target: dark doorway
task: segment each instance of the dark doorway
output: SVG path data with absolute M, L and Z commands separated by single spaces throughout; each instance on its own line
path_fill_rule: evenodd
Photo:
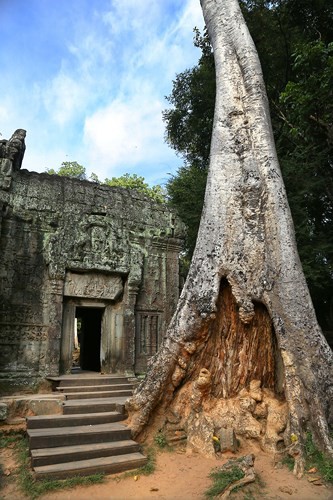
M 76 307 L 77 328 L 80 354 L 80 368 L 83 370 L 95 371 L 100 372 L 101 370 L 100 356 L 101 336 L 101 329 L 102 317 L 104 312 L 104 308 L 80 307 Z

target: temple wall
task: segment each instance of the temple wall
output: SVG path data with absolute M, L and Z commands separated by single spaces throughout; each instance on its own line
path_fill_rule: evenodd
M 178 300 L 178 258 L 183 235 L 183 228 L 172 212 L 164 205 L 153 202 L 137 192 L 64 177 L 18 170 L 11 173 L 11 182 L 0 184 L 0 383 L 6 392 L 23 387 L 30 388 L 47 375 L 55 375 L 70 370 L 70 358 L 73 340 L 70 334 L 76 307 L 103 308 L 101 343 L 102 371 L 132 374 L 145 371 L 147 360 L 158 347 Z

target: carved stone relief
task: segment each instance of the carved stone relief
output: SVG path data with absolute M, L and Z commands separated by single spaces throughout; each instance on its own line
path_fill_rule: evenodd
M 81 274 L 68 271 L 66 274 L 64 288 L 64 296 L 78 297 L 83 298 L 93 298 L 103 300 L 116 300 L 121 297 L 123 290 L 123 284 L 121 276 L 103 275 L 98 273 Z

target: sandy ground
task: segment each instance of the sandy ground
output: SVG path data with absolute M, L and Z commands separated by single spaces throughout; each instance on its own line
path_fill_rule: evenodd
M 51 500 L 71 500 L 152 499 L 163 499 L 167 500 L 178 499 L 204 499 L 206 491 L 212 483 L 208 472 L 234 455 L 228 454 L 216 459 L 208 459 L 196 454 L 188 455 L 184 452 L 178 451 L 168 452 L 164 451 L 158 453 L 156 470 L 151 476 L 126 477 L 119 475 L 107 476 L 103 484 L 81 487 L 49 493 L 41 498 Z M 230 498 L 247 500 L 262 499 L 276 500 L 283 499 L 316 500 L 333 500 L 333 487 L 327 487 L 319 480 L 317 486 L 308 481 L 315 474 L 311 474 L 298 481 L 287 468 L 279 464 L 275 467 L 272 456 L 253 450 L 255 454 L 255 470 L 259 478 L 255 484 L 249 485 L 239 490 L 236 494 L 232 494 Z M 0 495 L 0 500 L 25 500 L 26 498 L 19 490 L 16 480 L 16 464 L 13 449 L 1 450 L 1 462 L 6 475 Z

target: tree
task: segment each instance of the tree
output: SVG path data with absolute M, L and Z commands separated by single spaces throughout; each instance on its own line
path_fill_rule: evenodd
M 333 129 L 331 118 L 333 113 L 332 96 L 333 68 L 333 44 L 326 44 L 321 41 L 316 41 L 299 45 L 294 55 L 293 71 L 294 79 L 289 81 L 280 96 L 279 109 L 282 124 L 278 141 L 279 150 L 288 197 L 294 219 L 297 241 L 301 259 L 319 320 L 323 328 L 329 330 L 333 322 L 332 309 L 333 303 Z
M 333 183 L 332 150 L 325 133 L 332 112 L 331 108 L 332 66 L 329 40 L 333 38 L 333 9 L 326 2 L 289 0 L 274 2 L 266 0 L 241 0 L 240 4 L 260 57 L 270 106 L 274 134 L 283 176 L 295 226 L 297 243 L 304 271 L 320 324 L 325 331 L 333 331 L 333 278 L 332 267 L 333 239 L 332 197 L 328 194 Z M 195 143 L 202 127 L 212 128 L 215 94 L 212 98 L 212 83 L 215 79 L 215 68 L 208 38 L 196 34 L 196 45 L 201 48 L 202 54 L 196 67 L 180 75 L 175 81 L 170 100 L 174 107 L 164 115 L 167 128 L 167 141 L 184 160 L 184 166 L 167 182 L 169 200 L 188 226 L 186 246 L 188 261 L 193 254 L 203 202 L 209 155 L 208 149 L 201 140 Z M 181 137 L 191 141 L 190 155 Z M 321 121 L 313 120 L 318 111 Z M 203 108 L 207 108 L 207 114 L 200 113 Z M 206 85 L 209 92 L 204 91 Z
M 58 170 L 52 169 L 47 169 L 46 172 L 50 175 L 57 175 L 76 178 L 81 180 L 85 180 L 86 178 L 86 168 L 74 161 L 70 162 L 62 162 L 62 163 Z
M 186 430 L 188 444 L 211 453 L 213 433 L 231 425 L 241 437 L 257 438 L 264 448 L 276 450 L 283 442 L 295 459 L 294 473 L 301 475 L 304 469 L 303 443 L 305 430 L 310 430 L 321 449 L 333 457 L 333 450 L 327 425 L 333 414 L 333 355 L 322 334 L 317 322 L 297 252 L 292 221 L 275 149 L 267 99 L 257 52 L 245 24 L 237 0 L 201 0 L 205 20 L 214 51 L 217 82 L 215 113 L 204 207 L 195 250 L 186 282 L 162 346 L 150 363 L 146 377 L 127 404 L 133 435 L 140 435 L 149 422 L 159 428 L 174 423 Z
M 207 180 L 207 169 L 198 167 L 194 165 L 187 165 L 179 168 L 177 174 L 173 176 L 168 180 L 167 185 L 168 198 L 170 205 L 176 209 L 180 217 L 187 227 L 187 231 L 185 243 L 185 249 L 186 253 L 185 258 L 189 264 L 194 250 L 200 221 L 204 198 L 204 194 Z M 187 264 L 185 272 L 186 275 L 189 268 Z
M 93 172 L 90 176 L 89 180 L 96 183 L 111 186 L 137 190 L 148 197 L 157 202 L 162 203 L 166 201 L 165 195 L 161 186 L 157 185 L 150 187 L 145 181 L 144 177 L 133 174 L 129 174 L 127 173 L 119 177 L 113 177 L 110 179 L 106 178 L 103 182 L 99 180 L 98 176 Z M 75 178 L 81 180 L 87 180 L 85 167 L 79 164 L 75 161 L 71 162 L 63 162 L 58 170 L 52 169 L 47 169 L 46 172 L 50 175 L 57 175 Z
M 152 199 L 157 202 L 161 203 L 165 202 L 165 197 L 161 186 L 157 185 L 150 187 L 145 181 L 144 177 L 140 176 L 136 174 L 130 174 L 126 173 L 119 177 L 113 177 L 110 179 L 106 178 L 103 184 L 111 186 L 122 187 L 128 189 L 133 189 L 138 191 Z

